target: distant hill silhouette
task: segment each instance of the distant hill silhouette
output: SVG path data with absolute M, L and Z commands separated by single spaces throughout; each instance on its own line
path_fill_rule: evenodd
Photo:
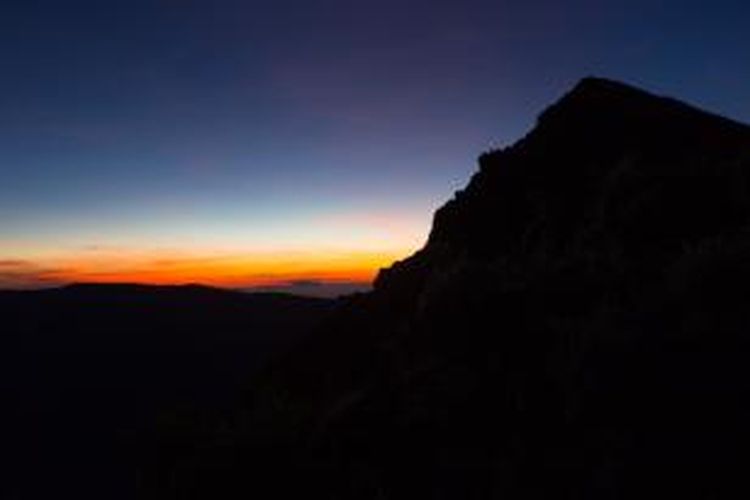
M 748 496 L 746 473 L 750 410 L 750 127 L 613 81 L 588 77 L 541 115 L 535 129 L 513 146 L 481 155 L 479 170 L 468 185 L 436 213 L 428 244 L 415 255 L 380 273 L 373 292 L 352 298 L 312 336 L 256 378 L 241 412 L 208 437 L 196 437 L 192 451 L 177 458 L 152 495 L 159 498 L 339 498 L 343 499 L 566 498 L 720 498 Z
M 333 308 L 334 302 L 275 294 L 246 294 L 199 286 L 75 285 L 38 291 L 0 291 L 0 332 L 0 431 L 2 476 L 0 498 L 42 499 L 60 497 L 91 499 L 135 498 L 139 487 L 149 479 L 141 471 L 157 469 L 158 462 L 175 452 L 161 436 L 177 433 L 185 426 L 193 430 L 203 422 L 211 422 L 235 402 L 237 394 L 260 364 L 300 339 Z
M 337 298 L 357 293 L 369 291 L 373 288 L 371 283 L 343 281 L 307 280 L 298 280 L 282 284 L 261 286 L 247 289 L 248 292 L 272 292 L 292 294 L 299 296 L 308 297 Z

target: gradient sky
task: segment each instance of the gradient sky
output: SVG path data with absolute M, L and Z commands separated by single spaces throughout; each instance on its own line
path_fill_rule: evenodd
M 377 268 L 407 255 L 425 242 L 433 210 L 467 182 L 480 152 L 515 141 L 532 125 L 537 114 L 583 76 L 590 74 L 624 80 L 750 123 L 750 1 L 635 0 L 511 1 L 175 0 L 5 0 L 0 13 L 0 287 L 34 286 L 72 281 L 204 282 L 226 286 L 271 285 L 287 282 L 369 281 Z

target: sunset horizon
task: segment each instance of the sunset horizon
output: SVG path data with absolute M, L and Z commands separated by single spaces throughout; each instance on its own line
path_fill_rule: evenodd
M 0 259 L 0 289 L 38 289 L 76 284 L 204 285 L 232 289 L 277 289 L 291 288 L 304 284 L 311 286 L 350 285 L 364 289 L 371 285 L 379 270 L 410 255 L 417 247 L 392 252 L 330 251 L 318 254 L 302 251 L 256 253 L 216 253 L 200 255 L 187 255 L 183 252 L 154 251 L 150 252 L 109 252 L 103 255 L 90 251 L 70 256 L 43 257 L 38 260 Z
M 671 5 L 641 2 L 630 8 L 603 5 L 477 1 L 472 7 L 456 2 L 382 2 L 362 6 L 336 0 L 320 2 L 98 2 L 75 0 L 71 2 L 12 2 L 0 22 L 0 54 L 7 63 L 0 86 L 0 170 L 0 288 L 34 288 L 76 282 L 201 283 L 232 288 L 281 286 L 300 281 L 370 283 L 379 269 L 412 254 L 426 242 L 433 213 L 474 175 L 477 155 L 514 143 L 532 128 L 538 111 L 587 74 L 611 77 L 683 98 L 742 120 L 750 120 L 750 107 L 741 84 L 750 68 L 728 62 L 741 57 L 742 16 L 726 16 L 726 8 L 705 12 L 695 6 L 683 6 L 678 20 Z M 717 34 L 707 39 L 689 21 L 698 18 Z M 638 40 L 630 40 L 630 26 L 640 29 Z
M 240 500 L 392 500 L 669 499 L 692 500 L 750 498 L 746 459 L 750 448 L 750 22 L 750 0 L 2 0 L 0 10 L 0 307 L 0 500 Z

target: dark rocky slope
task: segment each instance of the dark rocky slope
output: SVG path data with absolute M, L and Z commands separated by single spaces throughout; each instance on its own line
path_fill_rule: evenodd
M 275 294 L 247 294 L 198 286 L 76 285 L 37 291 L 0 291 L 0 444 L 0 499 L 43 499 L 59 496 L 81 499 L 126 499 L 135 498 L 140 484 L 148 483 L 149 477 L 141 473 L 176 453 L 161 437 L 175 434 L 187 426 L 191 434 L 214 420 L 214 414 L 231 405 L 253 371 L 269 358 L 295 343 L 332 310 L 334 302 Z
M 540 116 L 537 127 L 514 146 L 480 156 L 480 169 L 468 186 L 437 212 L 428 244 L 417 254 L 380 273 L 372 293 L 352 298 L 320 331 L 256 381 L 244 407 L 212 437 L 201 441 L 176 463 L 156 494 L 182 498 L 235 498 L 247 493 L 269 498 L 321 495 L 326 498 L 640 498 L 644 496 L 706 498 L 739 497 L 749 489 L 743 478 L 750 441 L 750 307 L 750 127 L 611 81 L 587 78 Z

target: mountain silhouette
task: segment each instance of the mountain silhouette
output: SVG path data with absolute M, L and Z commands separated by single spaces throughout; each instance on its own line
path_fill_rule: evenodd
M 351 297 L 310 336 L 256 377 L 239 411 L 210 436 L 193 436 L 192 451 L 176 458 L 150 487 L 154 498 L 321 497 L 376 499 L 509 498 L 720 498 L 745 496 L 750 407 L 750 307 L 750 127 L 614 81 L 588 77 L 540 115 L 536 127 L 513 146 L 483 154 L 470 184 L 436 212 L 429 240 L 422 251 L 380 272 L 372 292 Z
M 198 286 L 80 285 L 37 291 L 0 291 L 0 316 L 3 320 L 0 341 L 0 427 L 2 476 L 0 498 L 40 499 L 54 497 L 134 499 L 140 483 L 146 481 L 138 473 L 174 452 L 160 436 L 212 422 L 223 411 L 233 405 L 237 394 L 260 364 L 299 340 L 332 309 L 334 302 L 275 294 L 247 294 Z

